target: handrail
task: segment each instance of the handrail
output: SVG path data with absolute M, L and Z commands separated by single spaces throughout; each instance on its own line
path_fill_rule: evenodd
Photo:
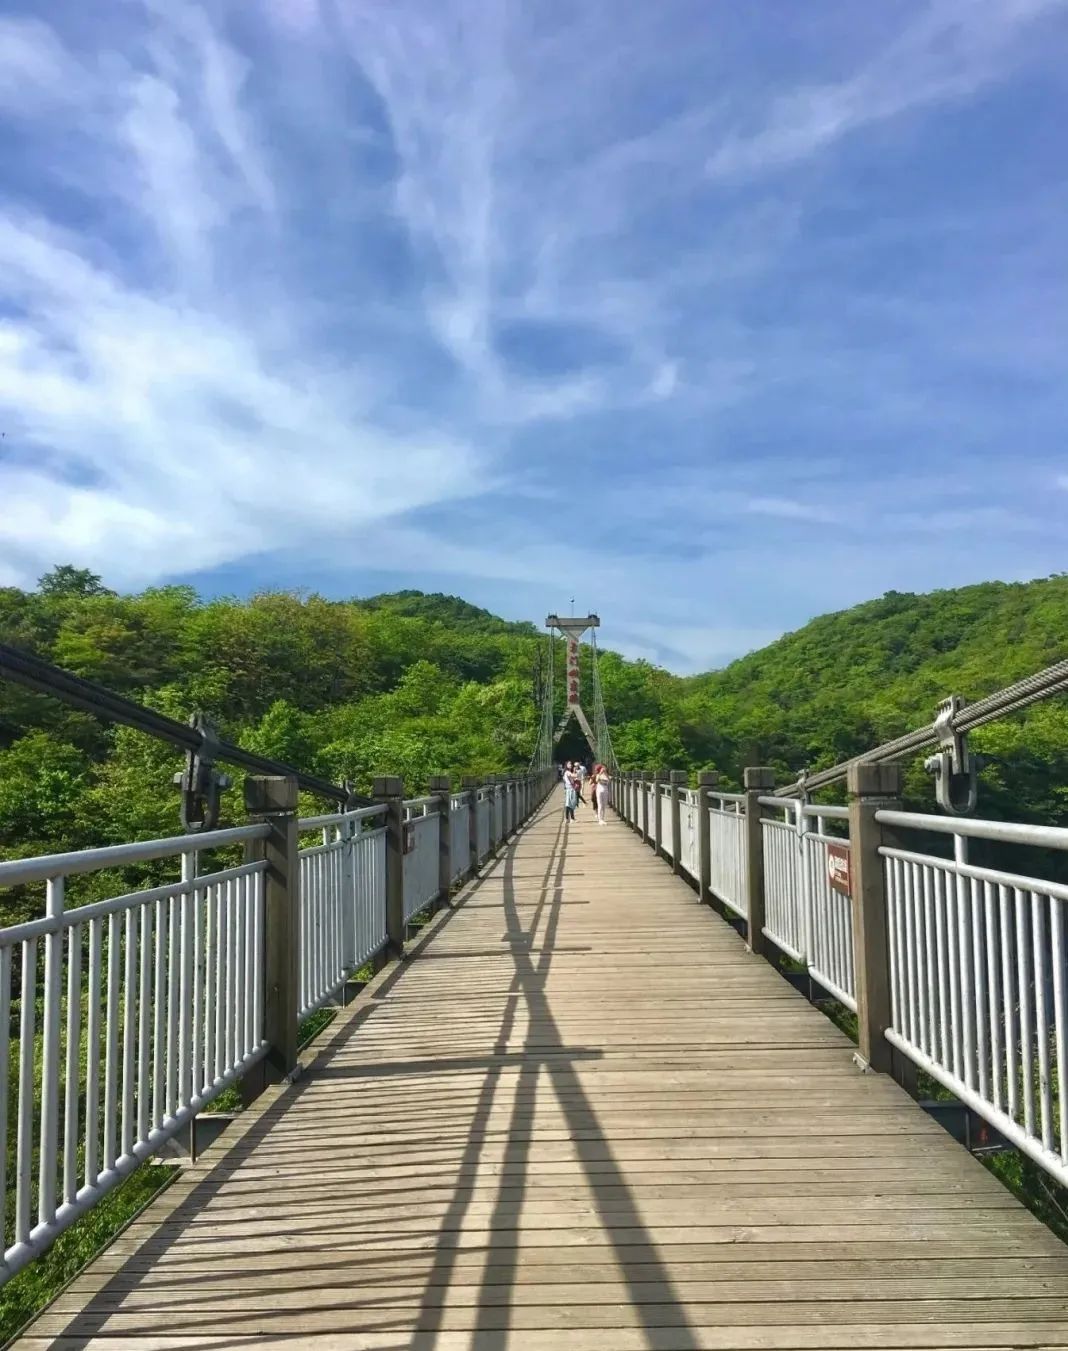
M 947 817 L 886 809 L 876 812 L 876 820 L 881 824 L 904 829 L 913 829 L 937 833 L 1063 850 L 1068 850 L 1068 828 L 1004 822 L 963 817 Z
M 85 873 L 173 856 L 193 853 L 266 838 L 270 829 L 265 823 L 242 826 L 195 834 L 40 856 L 24 859 L 0 861 L 0 889 L 58 877 Z

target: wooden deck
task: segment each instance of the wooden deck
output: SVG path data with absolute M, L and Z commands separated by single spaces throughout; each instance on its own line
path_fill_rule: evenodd
M 626 1351 L 639 1348 L 967 1348 L 1068 1346 L 1068 1251 L 890 1081 L 855 1070 L 850 1043 L 714 915 L 619 821 L 598 829 L 587 808 L 567 831 L 555 796 L 399 970 L 388 971 L 343 1016 L 296 1090 L 268 1095 L 55 1303 L 18 1347 L 242 1349 L 287 1343 L 328 1351 L 427 1349 Z

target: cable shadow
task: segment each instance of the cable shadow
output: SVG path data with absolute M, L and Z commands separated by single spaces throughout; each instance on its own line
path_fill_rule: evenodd
M 199 1351 L 226 1351 L 245 1345 L 251 1333 L 260 1345 L 294 1341 L 294 1333 L 270 1333 L 270 1309 L 217 1309 L 227 1296 L 186 1271 L 232 1241 L 188 1232 L 203 1202 L 221 1193 L 290 1111 L 307 1103 L 309 1130 L 323 1129 L 324 1115 L 307 1093 L 330 1082 L 398 1083 L 411 1074 L 440 1076 L 444 1091 L 453 1073 L 477 1076 L 463 1096 L 462 1125 L 437 1136 L 449 1145 L 435 1192 L 447 1200 L 444 1211 L 411 1228 L 393 1226 L 391 1251 L 389 1225 L 360 1237 L 358 1211 L 349 1216 L 357 1233 L 348 1235 L 344 1250 L 305 1229 L 304 1241 L 291 1242 L 303 1226 L 289 1224 L 282 1204 L 276 1232 L 255 1241 L 256 1271 L 273 1291 L 272 1277 L 292 1276 L 303 1255 L 322 1257 L 307 1269 L 308 1308 L 337 1314 L 336 1332 L 358 1329 L 361 1313 L 380 1312 L 368 1326 L 379 1335 L 398 1332 L 397 1347 L 431 1349 L 444 1325 L 448 1291 L 463 1261 L 464 1283 L 478 1287 L 470 1334 L 482 1351 L 504 1351 L 512 1335 L 508 1313 L 519 1275 L 518 1212 L 538 1163 L 532 1155 L 538 1088 L 552 1087 L 599 1224 L 630 1297 L 630 1306 L 652 1345 L 664 1322 L 665 1306 L 672 1306 L 672 1347 L 692 1351 L 698 1347 L 664 1264 L 578 1073 L 577 1062 L 603 1057 L 601 1049 L 565 1044 L 546 987 L 564 912 L 564 881 L 569 841 L 561 818 L 541 875 L 516 877 L 517 838 L 434 932 L 441 933 L 471 900 L 475 909 L 502 907 L 506 929 L 499 956 L 507 959 L 508 980 L 486 997 L 496 1002 L 494 1038 L 476 1054 L 340 1064 L 337 1057 L 357 1055 L 375 1010 L 401 992 L 417 955 L 392 974 L 362 1018 L 353 1022 L 315 1071 L 267 1107 L 238 1143 L 175 1208 L 164 1238 L 147 1237 L 127 1264 L 95 1294 L 62 1334 L 65 1347 L 88 1347 L 93 1336 L 103 1334 L 124 1293 L 143 1288 L 149 1260 L 183 1244 L 182 1254 L 172 1257 L 175 1280 L 195 1293 L 186 1308 L 167 1306 L 174 1330 L 204 1338 Z M 316 1303 L 314 1283 L 324 1277 L 335 1285 L 347 1279 L 357 1286 L 353 1301 Z M 493 1196 L 485 1234 L 469 1240 L 461 1228 L 477 1195 L 484 1204 Z M 270 1150 L 282 1171 L 302 1148 L 275 1135 Z M 491 1120 L 506 1076 L 513 1098 L 505 1126 Z M 499 1171 L 483 1178 L 480 1166 L 484 1146 L 492 1138 Z M 421 1285 L 421 1295 L 407 1304 L 390 1300 L 390 1287 Z M 160 1328 L 161 1312 L 145 1310 L 145 1327 L 124 1334 L 133 1339 Z M 511 1050 L 521 1017 L 538 1030 L 527 1035 L 529 1049 Z M 651 1283 L 662 1291 L 655 1305 L 641 1302 Z M 396 1145 L 377 1145 L 387 1162 L 397 1160 Z M 366 1159 L 369 1146 L 357 1139 L 349 1146 Z M 390 1004 L 404 1026 L 404 1000 Z M 361 1268 L 376 1270 L 361 1289 Z M 544 806 L 530 824 L 546 825 Z M 463 964 L 455 961 L 446 969 L 459 976 Z

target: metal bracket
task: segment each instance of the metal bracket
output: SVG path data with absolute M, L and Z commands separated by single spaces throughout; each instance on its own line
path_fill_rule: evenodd
M 968 815 L 974 812 L 977 802 L 977 761 L 969 752 L 966 732 L 956 729 L 955 720 L 964 703 L 960 696 L 952 695 L 940 703 L 934 726 L 939 736 L 940 751 L 924 760 L 924 768 L 935 777 L 936 796 L 939 805 L 948 815 Z
M 214 728 L 208 719 L 200 712 L 190 716 L 189 725 L 199 733 L 201 739 L 199 748 L 187 752 L 186 769 L 174 776 L 174 782 L 181 790 L 180 818 L 184 830 L 193 833 L 214 829 L 218 823 L 220 811 L 220 793 L 232 785 L 232 777 L 215 769 L 218 741 Z

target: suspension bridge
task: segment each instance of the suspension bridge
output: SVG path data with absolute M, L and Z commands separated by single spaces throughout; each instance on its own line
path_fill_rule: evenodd
M 1068 1184 L 1068 999 L 1064 939 L 1068 886 L 1054 879 L 1068 830 L 976 818 L 969 727 L 1068 686 L 1068 662 L 968 709 L 950 701 L 928 728 L 821 774 L 818 787 L 846 779 L 848 806 L 813 801 L 815 775 L 778 787 L 767 768 L 750 767 L 741 792 L 727 791 L 714 774 L 621 770 L 614 755 L 595 654 L 597 617 L 548 620 L 567 642 L 563 717 L 549 643 L 539 685 L 540 725 L 530 766 L 485 780 L 434 779 L 421 797 L 383 776 L 367 798 L 220 742 L 205 724 L 180 725 L 10 649 L 0 648 L 0 674 L 183 748 L 182 836 L 0 863 L 0 887 L 41 895 L 38 916 L 0 931 L 0 1188 L 5 1280 L 15 1277 L 144 1161 L 163 1158 L 173 1180 L 15 1340 L 18 1348 L 252 1348 L 280 1343 L 336 1349 L 645 1348 L 1031 1348 L 1068 1346 L 1068 1249 L 962 1145 L 1019 1150 L 1055 1188 Z M 587 807 L 565 823 L 553 760 L 572 719 L 613 777 L 614 820 L 598 831 Z M 898 757 L 929 746 L 941 812 L 902 811 Z M 245 768 L 246 824 L 219 829 L 220 763 Z M 212 1104 L 237 1084 L 245 1108 L 210 1145 Z M 299 1029 L 323 1006 L 337 1009 L 327 1031 L 302 1048 Z M 1014 870 L 973 861 L 977 840 L 1005 846 Z M 580 649 L 585 633 L 592 719 L 581 704 Z M 299 788 L 327 800 L 322 815 L 299 815 Z M 832 1000 L 854 1041 L 812 1002 Z

